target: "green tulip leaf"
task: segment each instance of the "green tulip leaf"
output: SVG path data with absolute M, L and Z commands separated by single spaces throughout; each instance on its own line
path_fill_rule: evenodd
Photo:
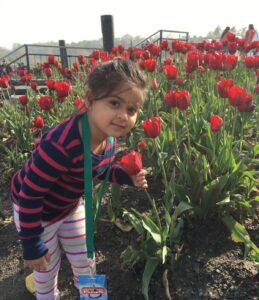
M 125 220 L 126 219 L 133 225 L 135 229 L 140 235 L 144 235 L 144 232 L 141 220 L 138 218 L 133 214 L 126 210 L 124 210 L 123 215 L 124 218 L 125 216 Z
M 159 262 L 158 258 L 156 258 L 150 257 L 146 262 L 144 272 L 142 278 L 142 294 L 144 295 L 145 299 L 145 300 L 149 300 L 148 292 L 149 288 L 150 281 L 153 274 L 155 270 L 159 263 Z
M 149 217 L 145 216 L 143 216 L 142 219 L 143 227 L 150 233 L 152 237 L 155 241 L 157 244 L 161 244 L 162 241 L 160 232 L 158 227 Z

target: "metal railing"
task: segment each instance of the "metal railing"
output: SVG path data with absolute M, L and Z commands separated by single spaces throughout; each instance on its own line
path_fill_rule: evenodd
M 63 67 L 71 67 L 73 63 L 77 61 L 78 55 L 83 55 L 87 57 L 90 55 L 93 50 L 103 50 L 102 48 L 78 47 L 70 46 L 66 46 L 64 40 L 60 40 L 58 45 L 48 45 L 26 44 L 23 45 L 0 58 L 0 61 L 6 60 L 6 64 L 12 66 L 18 63 L 22 63 L 26 68 L 31 69 L 31 66 L 35 66 L 42 63 L 47 61 L 49 54 L 60 58 L 61 63 Z M 135 45 L 134 46 L 135 48 L 144 46 L 148 43 L 152 43 L 160 45 L 163 40 L 174 40 L 189 41 L 189 32 L 183 31 L 163 30 L 159 30 Z
M 146 45 L 148 43 L 152 43 L 160 45 L 164 39 L 170 41 L 175 40 L 186 41 L 186 43 L 189 39 L 189 32 L 183 31 L 164 30 L 158 30 L 158 31 L 148 37 L 142 41 L 135 45 L 135 47 L 142 47 Z
M 65 43 L 61 43 L 58 45 L 47 45 L 29 44 L 25 44 L 14 50 L 10 52 L 4 56 L 0 58 L 0 62 L 1 61 L 5 60 L 7 65 L 12 66 L 16 64 L 21 63 L 30 70 L 32 66 L 36 66 L 36 65 L 47 61 L 49 54 L 59 58 L 63 67 L 71 67 L 73 63 L 77 61 L 78 55 L 82 55 L 89 56 L 93 50 L 102 50 L 102 48 L 79 47 L 69 46 L 65 46 Z

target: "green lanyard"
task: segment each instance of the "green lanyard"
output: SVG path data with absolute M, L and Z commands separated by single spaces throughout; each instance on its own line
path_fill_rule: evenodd
M 109 163 L 108 170 L 107 170 L 105 179 L 102 183 L 98 193 L 97 199 L 97 203 L 95 219 L 93 216 L 93 201 L 92 190 L 93 186 L 92 179 L 92 162 L 90 142 L 90 132 L 87 115 L 85 112 L 82 119 L 82 131 L 84 150 L 84 188 L 85 210 L 85 222 L 86 232 L 87 254 L 87 258 L 93 258 L 94 254 L 94 235 L 95 225 L 99 218 L 101 210 L 101 203 L 105 185 L 108 179 L 110 172 L 110 168 L 111 160 Z M 113 145 L 113 138 L 110 137 L 111 141 Z

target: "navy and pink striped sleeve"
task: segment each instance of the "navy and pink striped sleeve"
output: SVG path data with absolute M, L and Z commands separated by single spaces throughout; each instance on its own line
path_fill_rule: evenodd
M 117 142 L 116 139 L 113 139 L 109 138 L 109 143 L 107 146 L 107 156 L 94 168 L 100 168 L 102 165 L 104 169 L 105 167 L 105 172 L 98 176 L 98 179 L 104 180 L 109 167 L 111 169 L 108 180 L 111 182 L 121 185 L 125 184 L 130 186 L 134 186 L 130 176 L 117 164 L 113 162 L 114 160 L 116 149 Z
M 70 158 L 62 146 L 55 142 L 43 140 L 33 153 L 30 160 L 26 163 L 25 168 L 26 175 L 22 181 L 20 177 L 17 177 L 21 185 L 21 189 L 19 193 L 19 216 L 21 229 L 19 233 L 23 245 L 24 253 L 24 259 L 35 259 L 44 255 L 48 250 L 41 240 L 39 236 L 43 231 L 41 224 L 42 222 L 41 215 L 43 207 L 43 202 L 44 196 L 55 183 L 57 181 L 61 174 L 67 171 L 70 165 Z

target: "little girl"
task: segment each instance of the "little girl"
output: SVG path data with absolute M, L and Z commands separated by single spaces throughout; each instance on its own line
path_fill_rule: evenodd
M 84 192 L 84 154 L 82 138 L 82 118 L 83 112 L 54 127 L 44 134 L 40 142 L 26 163 L 14 176 L 11 183 L 14 212 L 14 220 L 22 242 L 23 250 L 24 266 L 33 269 L 37 300 L 53 300 L 59 299 L 59 291 L 57 285 L 57 281 L 60 264 L 61 245 L 71 265 L 74 276 L 75 283 L 77 287 L 79 274 L 95 274 L 95 259 L 87 259 L 87 249 L 85 239 L 85 215 L 84 204 L 81 199 Z M 143 75 L 132 61 L 118 59 L 103 64 L 95 68 L 89 76 L 85 102 L 90 132 L 90 144 L 92 156 L 92 177 L 104 180 L 106 173 L 110 167 L 109 181 L 121 184 L 133 185 L 142 188 L 147 188 L 146 171 L 142 170 L 137 175 L 129 176 L 117 165 L 113 164 L 116 145 L 116 138 L 127 134 L 135 125 L 139 111 L 144 101 L 145 79 Z M 115 137 L 113 140 L 107 137 Z

